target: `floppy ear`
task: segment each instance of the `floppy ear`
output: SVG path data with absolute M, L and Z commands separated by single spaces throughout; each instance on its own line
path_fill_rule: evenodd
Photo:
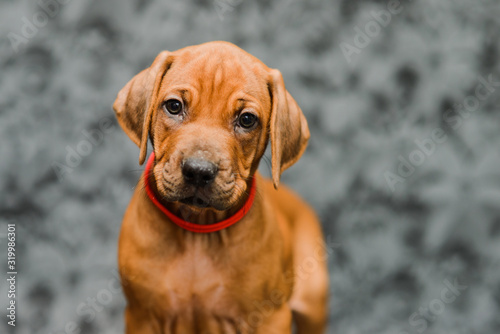
M 296 102 L 286 89 L 283 78 L 279 70 L 273 69 L 270 72 L 269 87 L 272 107 L 271 111 L 270 128 L 272 159 L 272 176 L 274 187 L 277 188 L 279 183 L 281 173 L 296 162 L 301 156 L 305 150 L 310 135 L 306 119 Z
M 119 92 L 113 106 L 117 118 L 120 125 L 133 142 L 140 147 L 140 153 L 139 162 L 142 166 L 145 160 L 147 152 L 147 144 L 153 113 L 158 103 L 157 99 L 161 82 L 166 72 L 171 65 L 173 60 L 172 54 L 167 51 L 162 51 L 156 58 L 150 67 L 142 71 L 129 81 Z

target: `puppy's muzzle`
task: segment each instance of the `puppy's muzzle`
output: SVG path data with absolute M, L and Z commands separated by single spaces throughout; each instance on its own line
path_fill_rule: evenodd
M 215 179 L 217 175 L 218 171 L 218 166 L 211 162 L 207 160 L 198 158 L 188 158 L 183 161 L 182 166 L 182 172 L 185 182 L 196 187 L 202 187 L 210 185 Z

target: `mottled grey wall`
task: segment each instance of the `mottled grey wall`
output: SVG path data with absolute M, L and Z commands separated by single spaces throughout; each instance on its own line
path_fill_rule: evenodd
M 230 40 L 282 72 L 288 88 L 307 116 L 312 134 L 310 145 L 300 162 L 284 174 L 283 179 L 315 207 L 334 250 L 329 259 L 331 275 L 330 331 L 338 334 L 495 333 L 500 332 L 500 78 L 499 55 L 500 3 L 495 0 L 407 0 L 323 1 L 277 0 L 273 1 L 209 0 L 184 1 L 130 0 L 60 0 L 59 6 L 48 6 L 49 17 L 37 1 L 0 0 L 0 202 L 1 332 L 6 332 L 6 223 L 17 224 L 18 290 L 18 321 L 15 333 L 63 333 L 64 326 L 74 321 L 83 333 L 120 333 L 123 329 L 124 298 L 114 290 L 117 241 L 122 216 L 140 174 L 138 150 L 117 125 L 111 107 L 118 90 L 136 73 L 150 64 L 158 52 L 212 40 Z M 66 160 L 70 151 L 87 149 L 88 155 Z M 84 143 L 89 132 L 98 140 L 90 146 Z M 53 167 L 65 165 L 65 174 L 58 176 Z M 449 284 L 468 286 L 451 292 Z M 85 305 L 96 298 L 94 308 Z

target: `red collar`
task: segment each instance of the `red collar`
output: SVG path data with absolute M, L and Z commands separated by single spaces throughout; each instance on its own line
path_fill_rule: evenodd
M 246 202 L 241 209 L 240 209 L 232 216 L 224 220 L 214 224 L 202 225 L 188 222 L 177 216 L 160 203 L 160 201 L 156 198 L 149 182 L 150 171 L 154 161 L 154 153 L 152 153 L 146 165 L 144 179 L 146 191 L 148 196 L 158 209 L 160 209 L 173 223 L 186 230 L 198 233 L 208 233 L 218 231 L 228 227 L 240 221 L 249 211 L 253 203 L 256 192 L 256 183 L 255 178 L 253 178 L 249 196 Z

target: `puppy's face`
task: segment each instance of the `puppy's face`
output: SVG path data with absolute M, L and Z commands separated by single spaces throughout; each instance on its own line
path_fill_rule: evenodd
M 251 55 L 229 43 L 212 42 L 171 52 L 162 52 L 150 68 L 140 73 L 125 86 L 119 94 L 114 106 L 119 122 L 132 139 L 141 147 L 141 164 L 144 160 L 147 138 L 151 139 L 155 154 L 154 175 L 158 192 L 164 200 L 200 207 L 211 207 L 217 210 L 226 210 L 234 206 L 247 191 L 253 174 L 270 138 L 272 143 L 272 159 L 273 179 L 276 187 L 281 172 L 297 160 L 305 148 L 309 134 L 306 121 L 296 103 L 286 91 L 279 71 L 270 69 Z
M 152 120 L 151 133 L 156 160 L 154 172 L 158 190 L 166 201 L 179 201 L 185 204 L 204 207 L 209 206 L 219 210 L 224 210 L 234 206 L 247 189 L 248 181 L 257 167 L 266 145 L 271 104 L 266 80 L 262 78 L 262 68 L 250 69 L 244 66 L 239 59 L 232 57 L 212 57 L 205 54 L 190 54 L 175 60 L 162 80 L 158 97 L 159 102 Z

